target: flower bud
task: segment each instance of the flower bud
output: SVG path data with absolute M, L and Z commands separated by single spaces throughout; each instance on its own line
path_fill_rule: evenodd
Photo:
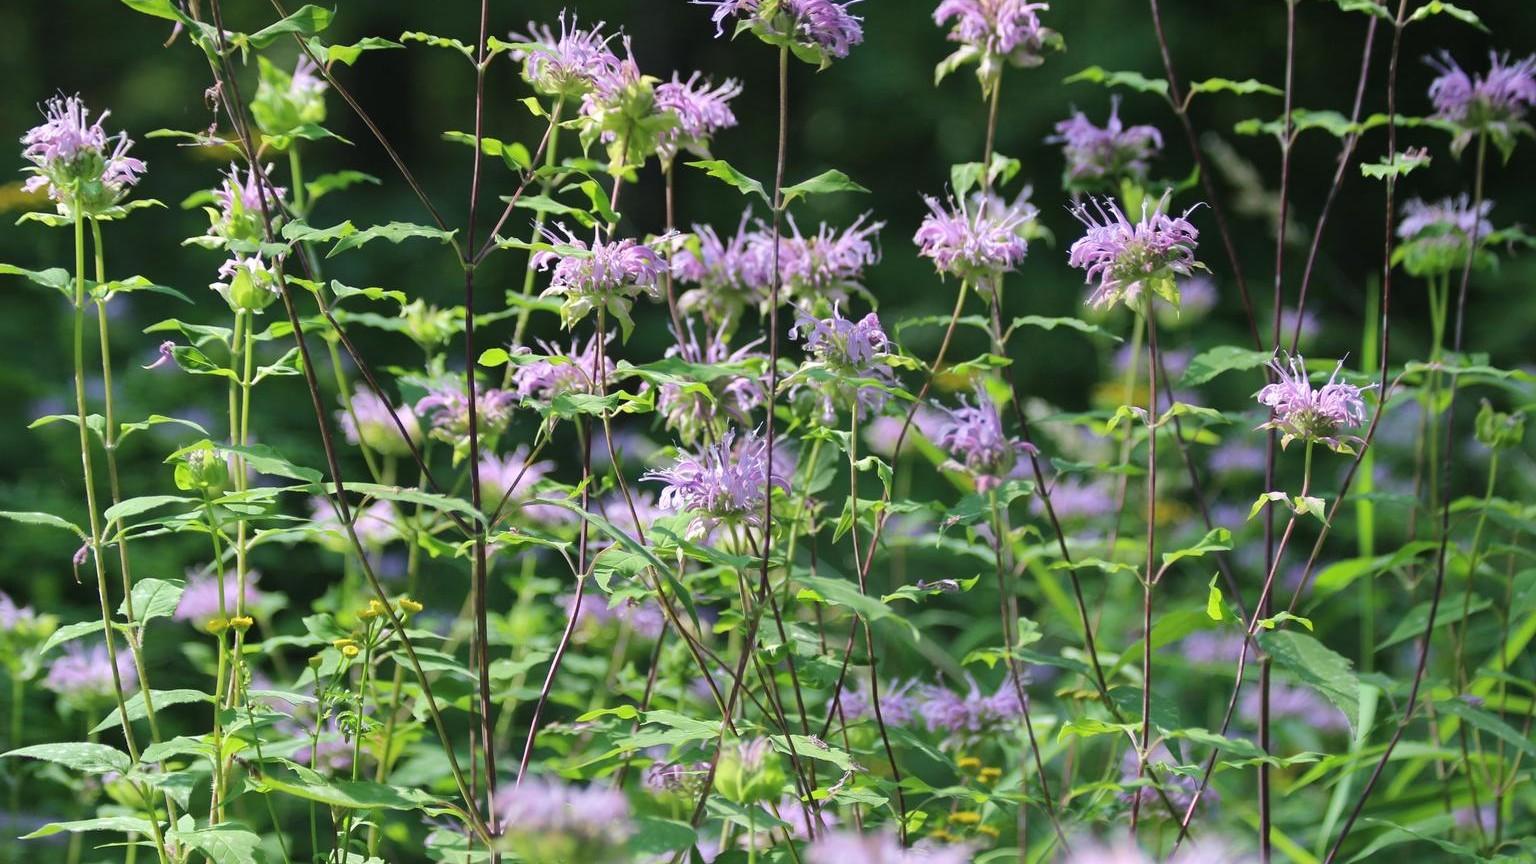
M 229 627 L 239 633 L 246 633 L 254 624 L 254 619 L 249 616 L 236 616 L 229 619 L 228 623 Z
M 209 441 L 205 440 L 172 455 L 175 461 L 174 478 L 177 488 L 184 491 L 197 491 L 211 498 L 222 494 L 229 482 L 229 470 L 224 459 Z
M 1484 399 L 1476 419 L 1475 432 L 1477 440 L 1484 445 L 1495 450 L 1517 447 L 1523 442 L 1525 416 L 1523 412 L 1506 413 L 1494 410 L 1490 402 Z

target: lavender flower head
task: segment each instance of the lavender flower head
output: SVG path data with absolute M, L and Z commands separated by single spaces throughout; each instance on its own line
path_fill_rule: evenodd
M 965 745 L 997 734 L 1000 729 L 1018 723 L 1023 714 L 1023 707 L 1011 682 L 1004 682 L 995 693 L 989 695 L 982 692 L 975 680 L 968 680 L 968 690 L 963 695 L 944 686 L 932 685 L 919 688 L 918 712 L 929 732 L 945 733 L 948 744 Z
M 444 382 L 435 386 L 415 404 L 415 412 L 430 424 L 432 436 L 456 445 L 467 440 L 469 432 L 469 403 L 465 387 L 457 382 Z M 479 386 L 476 390 L 476 423 L 479 435 L 496 435 L 505 429 L 517 404 L 517 396 L 511 391 Z
M 1141 219 L 1131 222 L 1112 199 L 1101 199 L 1093 202 L 1094 212 L 1082 203 L 1074 205 L 1072 212 L 1088 231 L 1070 247 L 1069 264 L 1085 271 L 1085 281 L 1099 283 L 1087 301 L 1094 309 L 1108 309 L 1121 302 L 1144 310 L 1147 290 L 1178 307 L 1177 277 L 1187 277 L 1196 269 L 1205 269 L 1195 258 L 1199 232 L 1188 220 L 1189 210 L 1181 216 L 1170 216 L 1163 211 L 1167 196 L 1154 207 L 1143 201 Z
M 138 181 L 147 168 L 144 162 L 128 155 L 133 143 L 123 131 L 109 137 L 102 124 L 111 112 L 104 111 L 91 123 L 85 103 L 77 96 L 58 95 L 48 100 L 43 109 L 45 121 L 27 132 L 21 139 L 24 158 L 32 164 L 25 169 L 32 174 L 22 187 L 28 192 L 46 190 L 61 215 L 73 216 L 77 205 L 82 215 L 97 215 L 118 204 Z
M 934 197 L 924 197 L 929 209 L 913 239 L 921 256 L 932 260 L 938 272 L 971 283 L 986 296 L 990 296 L 1005 274 L 1015 271 L 1023 261 L 1027 252 L 1027 234 L 1038 215 L 1038 210 L 1028 202 L 1030 191 L 1027 187 L 1011 205 L 999 199 L 973 196 L 969 205 L 952 197 L 945 203 Z
M 407 404 L 394 409 L 385 400 L 359 384 L 353 395 L 349 411 L 346 407 L 336 412 L 336 420 L 349 444 L 365 446 L 382 455 L 401 457 L 410 456 L 410 447 L 400 434 L 403 427 L 411 442 L 420 442 L 421 430 L 415 414 Z
M 1365 422 L 1365 408 L 1361 388 L 1337 379 L 1343 367 L 1341 360 L 1323 387 L 1314 389 L 1301 356 L 1292 356 L 1283 364 L 1278 356 L 1268 364 L 1275 374 L 1275 382 L 1264 387 L 1256 395 L 1257 401 L 1272 410 L 1274 418 L 1257 428 L 1262 429 L 1278 429 L 1282 434 L 1282 447 L 1295 439 L 1324 444 L 1337 452 L 1352 453 L 1351 436 L 1340 437 L 1341 432 L 1357 428 Z
M 1486 132 L 1506 151 L 1513 147 L 1514 135 L 1530 129 L 1523 119 L 1529 109 L 1536 104 L 1536 54 L 1513 62 L 1509 55 L 1489 51 L 1489 72 L 1474 76 L 1459 66 L 1448 52 L 1442 51 L 1439 56 L 1425 59 L 1440 74 L 1429 87 L 1429 95 L 1438 118 L 1450 121 L 1461 128 L 1451 145 L 1457 153 L 1479 133 Z
M 1409 199 L 1402 207 L 1397 233 L 1404 243 L 1394 251 L 1394 262 L 1400 262 L 1411 275 L 1420 277 L 1446 274 L 1460 269 L 1465 263 L 1470 245 L 1475 241 L 1481 253 L 1495 230 L 1489 218 L 1495 202 L 1484 199 L 1474 211 L 1469 195 L 1463 194 L 1430 202 L 1417 198 Z
M 113 698 L 114 687 L 113 666 L 109 661 L 107 646 L 103 643 L 96 643 L 89 646 L 76 641 L 66 643 L 60 656 L 51 663 L 42 686 L 54 692 L 71 704 L 83 706 Z M 125 692 L 131 692 L 137 684 L 137 674 L 129 652 L 125 649 L 116 652 L 117 675 Z
M 589 28 L 580 28 L 574 13 L 568 20 L 563 10 L 559 17 L 558 35 L 549 25 L 529 22 L 526 34 L 512 33 L 510 39 L 521 45 L 510 53 L 511 59 L 522 64 L 522 76 L 536 92 L 561 100 L 579 100 L 593 90 L 599 81 L 616 73 L 620 62 L 609 46 L 612 36 L 603 34 L 604 22 L 599 22 Z
M 867 379 L 888 386 L 896 385 L 895 373 L 884 361 L 890 354 L 890 342 L 876 314 L 872 312 L 857 321 L 847 318 L 834 306 L 831 317 L 820 319 L 802 313 L 790 334 L 791 338 L 803 339 L 806 352 L 819 367 L 842 378 Z M 796 382 L 790 391 L 792 396 L 802 392 L 812 392 L 819 403 L 819 418 L 826 426 L 835 423 L 838 406 L 856 404 L 869 416 L 879 414 L 890 395 L 877 386 L 843 380 L 811 380 Z
M 948 470 L 961 470 L 973 476 L 977 492 L 985 493 L 1000 486 L 1007 480 L 1022 476 L 1026 466 L 1023 459 L 1038 451 L 1026 442 L 1005 436 L 997 407 L 979 387 L 975 393 L 976 401 L 974 405 L 961 398 L 961 407 L 949 411 L 948 422 L 940 429 L 936 443 L 947 450 L 953 458 L 944 467 Z
M 734 79 L 728 79 L 718 86 L 712 85 L 695 71 L 685 82 L 674 73 L 673 80 L 655 86 L 655 110 L 675 115 L 676 125 L 660 135 L 658 153 L 664 163 L 670 163 L 680 149 L 685 149 L 703 158 L 709 158 L 709 141 L 719 132 L 737 125 L 737 119 L 730 107 L 730 101 L 742 93 L 742 86 Z
M 557 296 L 563 299 L 561 310 L 564 326 L 569 328 L 595 309 L 604 308 L 619 321 L 626 336 L 633 326 L 629 311 L 633 299 L 641 295 L 656 296 L 660 279 L 667 270 L 666 262 L 654 249 L 633 239 L 614 241 L 595 240 L 591 247 L 579 240 L 565 226 L 560 226 L 566 237 L 564 243 L 552 232 L 545 228 L 545 237 L 558 248 L 535 253 L 531 262 L 537 270 L 552 270 L 551 283 L 542 296 Z
M 641 479 L 666 484 L 657 502 L 661 507 L 674 512 L 696 512 L 696 516 L 689 526 L 689 533 L 698 537 L 719 525 L 763 528 L 765 502 L 773 485 L 789 491 L 789 483 L 779 471 L 783 464 L 782 457 L 770 458 L 767 442 L 753 431 L 745 434 L 737 444 L 737 429 L 727 429 L 716 444 L 706 445 L 698 454 L 682 453 L 669 468 L 647 472 Z M 768 471 L 770 461 L 774 463 L 771 478 Z
M 880 717 L 887 724 L 895 726 L 908 726 L 918 710 L 918 700 L 911 692 L 915 686 L 914 680 L 900 684 L 888 685 L 882 689 L 879 699 Z M 850 722 L 875 718 L 874 701 L 866 690 L 866 685 L 852 681 L 839 696 L 843 718 Z
M 926 839 L 909 849 L 903 847 L 894 833 L 887 831 L 875 834 L 864 834 L 854 831 L 840 831 L 826 834 L 809 846 L 806 857 L 808 864 L 967 864 L 972 858 L 972 849 L 964 845 L 942 845 Z
M 1057 518 L 1067 522 L 1083 521 L 1106 515 L 1115 510 L 1115 494 L 1111 483 L 1102 478 L 1085 480 L 1073 475 L 1059 476 L 1051 486 L 1049 494 L 1050 504 Z M 1037 496 L 1031 500 L 1031 509 L 1044 513 L 1044 497 Z
M 537 341 L 547 354 L 544 358 L 520 365 L 513 371 L 511 381 L 519 399 L 532 398 L 548 402 L 561 395 L 573 393 L 595 393 L 598 389 L 598 382 L 612 376 L 616 365 L 605 355 L 600 374 L 598 361 L 599 355 L 597 336 L 592 336 L 582 348 L 577 341 L 573 341 L 568 351 L 542 340 Z
M 863 291 L 861 282 L 864 269 L 879 262 L 880 253 L 873 239 L 884 226 L 884 222 L 868 222 L 868 213 L 861 215 L 852 225 L 840 231 L 822 223 L 814 235 L 804 236 L 790 215 L 791 237 L 781 239 L 779 266 L 782 282 L 791 298 L 803 306 L 822 301 L 836 303 L 847 299 L 849 291 Z M 771 251 L 771 236 L 765 236 Z M 772 264 L 769 260 L 770 278 Z
M 1125 126 L 1118 114 L 1120 98 L 1112 97 L 1111 112 L 1105 127 L 1097 127 L 1082 111 L 1074 111 L 1071 117 L 1056 124 L 1055 133 L 1046 142 L 1062 144 L 1065 161 L 1065 181 L 1068 188 L 1079 189 L 1112 188 L 1121 178 L 1144 179 L 1149 167 L 1149 162 L 1162 149 L 1163 141 L 1160 131 L 1151 125 Z
M 612 788 L 575 786 L 557 780 L 533 777 L 518 785 L 504 787 L 498 794 L 495 804 L 507 829 L 504 839 L 505 846 L 528 861 L 568 862 L 621 860 L 622 850 L 634 830 L 629 804 L 623 793 Z
M 693 241 L 684 244 L 672 258 L 672 274 L 679 283 L 695 286 L 679 295 L 678 304 L 683 313 L 700 315 L 709 323 L 732 331 L 748 306 L 765 306 L 772 277 L 772 237 L 761 230 L 749 230 L 750 210 L 742 214 L 736 234 L 723 240 L 712 226 L 693 225 Z
M 351 510 L 353 529 L 364 546 L 374 549 L 382 547 L 399 536 L 395 527 L 399 516 L 390 501 L 377 500 L 365 506 L 352 505 Z M 310 520 L 317 533 L 316 538 L 327 548 L 340 553 L 348 553 L 352 547 L 345 527 L 328 496 L 313 496 L 310 500 Z
M 479 472 L 482 500 L 487 502 L 487 509 L 492 510 L 505 498 L 515 512 L 534 522 L 544 524 L 561 524 L 569 521 L 576 516 L 565 508 L 552 504 L 529 503 L 534 493 L 534 487 L 556 467 L 554 462 L 547 460 L 528 462 L 529 447 L 521 445 L 502 458 L 490 453 L 482 459 L 479 465 Z
M 996 84 L 1007 62 L 1017 67 L 1032 67 L 1040 65 L 1047 50 L 1060 46 L 1060 36 L 1040 23 L 1039 13 L 1049 10 L 1049 4 L 1027 0 L 941 0 L 933 14 L 934 22 L 941 27 L 952 21 L 947 39 L 962 46 L 938 66 L 940 77 L 968 62 L 978 62 L 977 74 L 987 95 Z
M 0 590 L 0 633 L 10 633 L 31 626 L 38 621 L 38 617 L 34 609 L 29 606 L 18 606 L 12 597 Z
M 723 35 L 725 22 L 734 18 L 738 20 L 738 29 L 749 28 L 770 45 L 790 44 L 801 58 L 825 67 L 833 60 L 846 57 L 852 48 L 863 41 L 862 19 L 848 11 L 858 0 L 780 0 L 776 3 L 764 3 L 759 0 L 692 0 L 696 3 L 716 7 L 712 17 L 719 35 Z
M 226 240 L 236 240 L 258 243 L 265 238 L 265 216 L 277 221 L 281 218 L 283 198 L 287 189 L 267 185 L 253 167 L 247 167 L 243 174 L 238 165 L 231 164 L 218 186 L 212 192 L 217 208 L 206 208 L 210 218 L 209 236 Z M 272 167 L 267 166 L 264 173 L 270 178 Z
M 708 396 L 671 382 L 661 384 L 657 397 L 657 410 L 665 419 L 666 428 L 677 433 L 683 443 L 691 445 L 708 429 L 715 428 L 717 419 L 725 419 L 742 426 L 749 424 L 751 411 L 765 402 L 765 388 L 758 375 L 748 372 L 744 374 L 718 374 L 705 383 L 710 392 Z M 679 338 L 666 352 L 666 357 L 678 357 L 690 363 L 711 365 L 740 364 L 755 362 L 767 363 L 767 357 L 758 349 L 764 340 L 760 338 L 735 349 L 730 348 L 723 324 L 711 337 L 701 341 L 692 318 L 683 322 L 687 332 L 686 338 Z
M 260 572 L 252 570 L 246 573 L 243 599 L 239 587 L 238 574 L 232 570 L 225 571 L 222 578 L 206 570 L 190 572 L 173 616 L 175 620 L 187 621 L 200 628 L 219 618 L 245 614 L 239 611 L 261 603 L 267 596 L 257 588 L 261 578 Z

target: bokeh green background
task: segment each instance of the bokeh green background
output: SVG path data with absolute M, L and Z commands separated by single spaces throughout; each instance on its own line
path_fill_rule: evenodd
M 220 263 L 211 253 L 179 244 L 207 227 L 204 215 L 177 203 L 215 182 L 220 159 L 146 132 L 207 127 L 207 66 L 183 39 L 163 48 L 170 28 L 110 0 L 37 0 L 0 4 L 0 140 L 16 141 L 39 117 L 36 105 L 55 91 L 81 94 L 94 109 L 111 107 L 110 129 L 127 128 L 150 169 L 136 194 L 168 203 L 106 228 L 111 275 L 141 274 L 195 297 L 197 309 L 145 294 L 119 301 L 113 320 L 121 416 L 215 412 L 221 397 L 209 379 L 138 369 L 152 360 L 159 338 L 139 331 L 165 316 L 222 322 L 224 305 L 206 289 Z M 978 159 L 984 118 L 975 79 L 965 70 L 935 88 L 932 69 L 949 49 L 926 1 L 865 0 L 866 43 L 824 73 L 799 64 L 793 70 L 789 174 L 793 180 L 836 166 L 872 189 L 871 196 L 842 196 L 805 208 L 799 220 L 847 223 L 866 207 L 884 221 L 883 260 L 867 279 L 887 323 L 948 310 L 953 292 L 915 254 L 909 238 L 925 210 L 920 195 L 943 192 L 951 163 Z M 1019 158 L 1056 244 L 1037 243 L 1007 296 L 1011 314 L 1075 314 L 1084 295 L 1079 274 L 1067 268 L 1065 247 L 1077 233 L 1061 188 L 1059 151 L 1043 141 L 1075 104 L 1101 122 L 1110 104 L 1107 90 L 1061 79 L 1089 65 L 1161 75 L 1148 7 L 1134 0 L 1058 3 L 1046 20 L 1065 35 L 1069 50 L 1035 69 L 1007 73 L 997 150 Z M 0 509 L 47 510 L 82 520 L 77 442 L 68 426 L 26 429 L 33 416 L 65 409 L 69 399 L 68 310 L 58 295 L 6 278 L 0 332 Z M 453 225 L 462 226 L 469 178 L 469 151 L 440 134 L 471 127 L 472 71 L 457 53 L 419 46 L 368 54 L 338 74 L 375 118 Z M 755 177 L 771 177 L 775 124 L 772 53 L 752 40 L 715 39 L 707 8 L 675 0 L 571 3 L 582 18 L 622 25 L 644 70 L 665 77 L 675 70 L 741 78 L 747 90 L 735 104 L 741 127 L 719 136 L 715 153 Z M 1285 37 L 1283 2 L 1168 0 L 1164 19 L 1183 80 L 1216 76 L 1281 83 Z M 1366 284 L 1380 268 L 1382 185 L 1349 170 L 1317 271 L 1311 304 L 1325 326 L 1315 352 L 1336 356 L 1358 349 Z M 1227 172 L 1216 177 L 1230 211 L 1245 269 L 1266 321 L 1273 274 L 1272 192 L 1279 169 L 1275 141 L 1232 135 L 1236 120 L 1279 115 L 1278 97 L 1217 95 L 1196 101 L 1197 128 L 1229 145 L 1259 181 Z M 353 167 L 383 179 L 382 187 L 357 187 L 322 202 L 313 223 L 427 221 L 414 198 L 362 125 L 333 97 L 329 126 L 355 143 L 325 142 L 306 148 L 308 174 Z M 1298 4 L 1296 105 L 1348 112 L 1367 20 L 1317 0 Z M 1442 46 L 1476 69 L 1490 47 L 1530 51 L 1536 27 L 1526 3 L 1468 3 L 1494 31 L 1491 37 L 1444 17 L 1410 29 L 1403 45 L 1400 111 L 1425 114 L 1431 70 L 1418 59 Z M 1529 257 L 1477 278 L 1469 317 L 1468 344 L 1503 365 L 1526 365 L 1536 310 Z M 95 591 L 70 579 L 68 535 L 0 524 L 0 588 L 53 609 L 89 609 Z M 353 285 L 381 285 L 446 306 L 459 301 L 461 274 L 444 248 L 379 244 L 332 262 L 329 275 Z M 1027 391 L 1069 408 L 1083 408 L 1103 366 L 1092 343 L 1074 334 L 1039 332 L 1016 340 L 1018 377 Z M 473 41 L 478 4 L 466 0 L 343 2 L 327 39 L 342 42 L 418 29 Z M 263 386 L 256 401 L 262 438 L 302 464 L 323 464 L 302 380 L 285 378 Z M 1301 229 L 1288 255 L 1286 295 L 1293 302 L 1299 268 L 1339 150 L 1333 138 L 1305 135 L 1295 152 L 1293 215 Z M 69 265 L 70 232 L 12 223 L 19 214 L 15 184 L 4 187 L 0 260 L 31 268 Z M 1208 210 L 1196 214 L 1222 301 L 1206 323 L 1175 338 L 1203 346 L 1246 341 L 1240 302 Z M 535 144 L 540 127 L 517 100 L 529 95 L 511 61 L 501 61 L 487 75 L 486 134 Z M 1442 133 L 1408 130 L 1404 143 L 1431 145 L 1435 162 L 1403 183 L 1403 195 L 1438 196 L 1465 190 L 1472 171 L 1449 155 Z M 714 181 L 684 169 L 679 188 L 679 217 L 733 228 L 744 199 Z M 1529 187 L 1530 143 L 1511 165 L 1490 170 L 1496 224 L 1531 220 L 1536 204 Z M 1163 128 L 1168 146 L 1154 173 L 1184 178 L 1192 163 L 1168 109 L 1152 96 L 1126 92 L 1122 115 Z M 156 466 L 176 441 L 144 434 L 125 451 L 126 496 L 165 490 L 170 470 Z M 1402 278 L 1395 302 L 1395 356 L 1422 356 L 1427 333 L 1422 286 Z M 624 234 L 662 227 L 660 180 L 649 168 L 638 187 L 624 192 Z M 504 36 L 530 20 L 551 21 L 560 3 L 495 1 L 491 32 Z M 482 312 L 520 282 L 521 255 L 505 252 L 482 271 Z M 663 314 L 653 309 L 625 353 L 654 358 L 668 342 Z M 405 343 L 358 334 L 375 365 L 415 363 L 419 355 Z M 266 2 L 226 0 L 230 27 L 255 30 L 275 17 Z M 323 562 L 301 551 L 285 559 L 259 562 L 289 588 Z M 1379 31 L 1365 111 L 1385 110 L 1384 59 L 1390 33 Z M 488 161 L 481 225 L 493 218 L 513 177 Z M 180 568 L 174 547 L 143 550 L 147 568 Z M 928 356 L 939 332 L 912 330 L 908 347 Z M 1379 130 L 1361 144 L 1367 159 L 1379 159 L 1386 145 Z M 254 89 L 254 63 L 241 81 L 248 96 Z M 20 172 L 19 145 L 9 161 Z

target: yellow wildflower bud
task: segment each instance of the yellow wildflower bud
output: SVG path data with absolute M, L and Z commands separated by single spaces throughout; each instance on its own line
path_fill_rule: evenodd
M 949 815 L 949 821 L 956 824 L 967 825 L 976 825 L 980 823 L 981 819 L 981 814 L 975 811 L 959 811 Z
M 408 597 L 402 597 L 398 602 L 401 610 L 406 613 L 415 614 L 424 610 L 424 604 L 421 603 Z
M 972 756 L 962 756 L 957 761 L 957 766 L 964 771 L 974 771 L 981 768 L 982 763 L 979 758 Z
M 1001 769 L 994 767 L 987 767 L 980 770 L 978 777 L 980 782 L 989 784 L 997 781 L 1001 777 L 1002 773 Z
M 360 652 L 360 648 L 355 644 L 348 644 L 340 648 L 341 653 L 346 657 L 351 658 L 356 657 Z
M 205 626 L 207 630 L 210 634 L 217 635 L 222 633 L 229 628 L 231 622 L 227 619 L 222 617 L 216 617 L 209 620 Z
M 237 616 L 230 619 L 228 623 L 230 627 L 238 632 L 243 633 L 249 630 L 255 624 L 254 619 L 250 616 Z

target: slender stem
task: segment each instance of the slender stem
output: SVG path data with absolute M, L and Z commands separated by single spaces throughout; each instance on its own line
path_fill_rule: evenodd
M 541 183 L 541 193 L 547 195 L 554 181 L 552 170 L 558 163 L 558 148 L 561 117 L 566 100 L 562 97 L 557 99 L 550 113 L 550 118 L 545 159 L 546 176 Z M 513 347 L 524 345 L 525 330 L 532 312 L 532 306 L 525 303 L 518 311 L 512 342 Z M 531 263 L 533 254 L 530 249 L 525 265 L 521 297 L 526 301 L 531 299 L 535 282 L 535 271 Z M 530 244 L 538 242 L 545 224 L 545 211 L 541 209 L 536 212 L 529 240 Z M 506 375 L 510 376 L 514 368 L 509 363 Z
M 1145 318 L 1148 340 L 1148 442 L 1146 499 L 1146 520 L 1147 524 L 1145 566 L 1143 581 L 1142 628 L 1143 638 L 1141 706 L 1141 734 L 1138 757 L 1138 780 L 1144 779 L 1152 749 L 1151 691 L 1152 687 L 1152 645 L 1153 593 L 1156 577 L 1156 547 L 1158 374 L 1159 362 L 1154 300 L 1149 293 Z M 1133 836 L 1137 833 L 1142 795 L 1138 794 L 1133 798 L 1130 829 Z

